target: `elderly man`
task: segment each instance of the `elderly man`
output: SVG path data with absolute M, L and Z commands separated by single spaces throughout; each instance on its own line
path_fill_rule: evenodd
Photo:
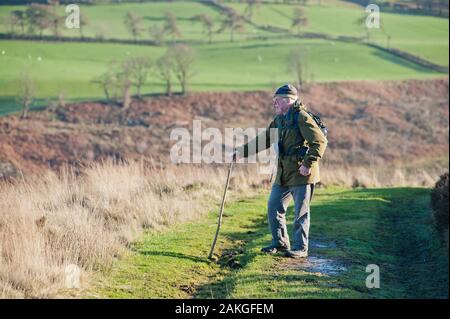
M 251 155 L 249 151 L 256 149 L 256 153 L 270 147 L 270 128 L 278 128 L 278 165 L 276 178 L 272 188 L 268 203 L 268 221 L 272 236 L 272 242 L 269 246 L 262 248 L 263 252 L 273 254 L 280 252 L 284 252 L 286 256 L 296 258 L 304 258 L 308 256 L 308 241 L 310 222 L 310 206 L 315 184 L 320 181 L 319 166 L 319 160 L 323 157 L 327 144 L 327 138 L 310 113 L 307 112 L 306 107 L 298 98 L 297 90 L 294 86 L 287 84 L 277 89 L 273 98 L 273 103 L 276 115 L 265 132 L 246 144 L 236 149 L 233 155 L 234 160 Z M 294 208 L 295 214 L 293 232 L 293 243 L 292 250 L 286 226 L 286 209 L 292 197 L 294 201 Z M 259 139 L 265 139 L 265 143 L 261 143 Z

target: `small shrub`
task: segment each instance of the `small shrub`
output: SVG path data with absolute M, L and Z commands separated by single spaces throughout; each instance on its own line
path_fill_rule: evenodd
M 443 238 L 446 238 L 447 243 L 448 240 L 449 214 L 449 172 L 443 174 L 435 185 L 431 193 L 431 206 L 434 212 L 434 218 L 436 222 L 436 226 L 439 232 Z

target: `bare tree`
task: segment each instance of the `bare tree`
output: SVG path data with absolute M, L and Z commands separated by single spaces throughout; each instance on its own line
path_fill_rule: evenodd
M 233 42 L 234 40 L 234 34 L 236 31 L 241 32 L 245 31 L 245 26 L 243 17 L 238 14 L 234 9 L 230 8 L 224 12 L 225 16 L 222 22 L 222 24 L 221 28 L 217 31 L 218 33 L 222 32 L 227 29 L 230 29 L 230 41 Z
M 195 60 L 195 52 L 190 46 L 186 45 L 175 45 L 169 48 L 170 55 L 172 55 L 174 63 L 174 73 L 179 82 L 181 86 L 182 94 L 185 94 L 187 91 L 188 83 L 192 76 L 193 76 L 193 72 L 192 67 Z
M 39 36 L 42 37 L 43 31 L 51 26 L 53 22 L 53 13 L 50 7 L 46 5 L 32 3 L 26 10 L 27 18 L 29 25 L 29 30 L 33 34 L 36 27 L 39 31 Z
M 21 118 L 23 119 L 27 118 L 29 110 L 29 108 L 34 99 L 35 89 L 35 85 L 29 73 L 24 73 L 20 81 L 19 86 L 19 90 L 17 99 L 21 103 L 22 107 L 22 113 Z
M 133 68 L 131 60 L 126 60 L 121 63 L 120 68 L 116 75 L 117 85 L 122 95 L 122 103 L 123 109 L 128 109 L 131 104 L 131 88 L 133 84 L 132 76 Z
M 49 15 L 48 11 L 41 11 L 41 16 L 40 14 L 37 18 L 36 25 L 39 31 L 39 34 L 41 38 L 44 31 L 50 27 L 52 22 L 50 18 L 52 16 L 50 15 Z
M 124 23 L 127 29 L 133 37 L 135 42 L 137 41 L 137 37 L 141 34 L 142 28 L 140 24 L 141 24 L 142 19 L 137 15 L 134 12 L 128 11 L 124 19 Z
M 153 64 L 152 64 L 151 60 L 145 57 L 134 57 L 125 60 L 120 63 L 111 62 L 106 72 L 95 78 L 92 82 L 101 86 L 107 100 L 119 100 L 117 93 L 119 93 L 121 97 L 121 103 L 124 109 L 130 108 L 131 100 L 131 87 L 136 87 L 139 98 L 141 95 L 141 89 L 147 80 L 149 72 Z
M 12 21 L 16 24 L 20 26 L 21 32 L 23 33 L 25 32 L 25 28 L 27 21 L 27 16 L 26 11 L 16 10 L 15 10 L 11 12 L 12 19 L 10 20 Z
M 294 11 L 294 15 L 293 15 L 291 27 L 296 27 L 297 29 L 297 34 L 300 34 L 301 27 L 307 26 L 308 24 L 308 20 L 302 8 L 295 8 Z
M 65 19 L 57 13 L 56 9 L 54 9 L 49 18 L 53 31 L 53 33 L 55 37 L 59 37 L 60 33 L 60 29 L 59 28 L 61 24 Z
M 292 49 L 289 55 L 288 64 L 288 70 L 292 72 L 296 79 L 297 87 L 298 89 L 307 83 L 308 73 L 308 58 L 307 51 L 300 47 L 295 47 L 297 48 Z
M 172 94 L 172 81 L 174 70 L 174 62 L 173 57 L 167 50 L 166 54 L 159 58 L 156 62 L 156 75 L 165 82 L 166 86 L 166 94 L 169 96 L 173 95 Z
M 244 12 L 244 16 L 245 14 L 249 20 L 251 20 L 253 16 L 254 8 L 257 7 L 255 8 L 259 7 L 259 6 L 261 2 L 260 0 L 245 0 L 245 1 L 247 5 Z
M 172 41 L 175 42 L 175 38 L 179 38 L 181 37 L 181 33 L 178 27 L 176 17 L 172 12 L 166 12 L 165 17 L 166 15 L 166 21 L 164 27 L 164 32 L 171 35 L 172 37 Z
M 102 74 L 93 80 L 92 82 L 97 84 L 100 85 L 105 95 L 106 100 L 111 100 L 111 92 L 113 89 L 115 85 L 116 81 L 115 75 L 112 69 L 111 65 L 110 65 L 107 71 Z
M 50 26 L 52 29 L 53 33 L 55 37 L 59 37 L 60 33 L 60 27 L 64 20 L 65 22 L 65 16 L 58 15 L 59 0 L 47 0 L 47 1 L 49 5 L 42 5 L 39 10 L 42 18 L 41 19 L 42 23 L 46 23 L 45 24 L 46 27 Z
M 214 24 L 213 20 L 210 15 L 209 15 L 205 13 L 204 14 L 200 14 L 195 16 L 191 18 L 192 21 L 196 21 L 202 23 L 203 27 L 203 32 L 207 34 L 208 36 L 208 43 L 210 44 L 212 43 L 212 39 L 213 29 Z
M 155 24 L 151 26 L 150 25 L 149 31 L 150 35 L 154 40 L 157 45 L 160 45 L 164 40 L 165 30 L 164 32 L 164 27 L 161 27 Z
M 152 61 L 148 58 L 144 57 L 134 57 L 129 60 L 131 70 L 130 72 L 131 80 L 133 84 L 136 88 L 138 97 L 141 98 L 141 89 L 143 85 L 147 82 L 148 75 L 153 65 Z
M 10 33 L 13 34 L 15 33 L 15 28 L 19 23 L 19 22 L 16 16 L 12 14 L 9 15 L 1 18 L 1 20 L 2 24 L 6 26 L 4 27 L 9 27 L 10 29 Z

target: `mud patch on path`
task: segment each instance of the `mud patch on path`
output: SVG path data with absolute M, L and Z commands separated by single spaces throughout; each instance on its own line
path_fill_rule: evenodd
M 322 256 L 321 252 L 330 249 L 336 249 L 336 243 L 332 242 L 314 240 L 311 240 L 309 245 L 310 249 L 310 256 L 307 258 L 300 258 L 296 259 L 292 258 L 288 258 L 281 266 L 282 269 L 287 270 L 295 270 L 318 274 L 325 276 L 335 276 L 347 271 L 347 267 L 343 263 L 338 260 L 331 258 L 327 258 Z
M 338 261 L 332 259 L 326 258 L 319 256 L 309 256 L 308 258 L 300 259 L 288 259 L 282 266 L 283 269 L 288 270 L 296 270 L 308 272 L 328 276 L 332 276 L 337 275 L 346 271 L 348 269 Z

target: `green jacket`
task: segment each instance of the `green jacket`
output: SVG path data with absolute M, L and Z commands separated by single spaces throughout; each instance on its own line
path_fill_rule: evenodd
M 253 154 L 249 154 L 249 150 L 256 150 L 257 153 L 271 146 L 270 142 L 270 128 L 277 128 L 280 142 L 283 150 L 285 150 L 284 154 L 279 154 L 278 158 L 277 175 L 274 183 L 286 186 L 294 186 L 298 185 L 316 183 L 320 181 L 319 160 L 323 157 L 328 141 L 314 120 L 306 111 L 306 107 L 302 102 L 291 107 L 286 115 L 276 115 L 268 127 L 268 129 L 246 144 L 236 150 L 245 157 Z M 302 164 L 311 169 L 311 174 L 307 176 L 300 175 L 299 168 Z M 297 150 L 303 146 L 309 146 L 308 153 L 304 157 L 299 156 Z M 299 112 L 298 123 L 294 123 L 295 119 L 294 112 Z M 265 139 L 267 143 L 264 143 L 259 139 Z

